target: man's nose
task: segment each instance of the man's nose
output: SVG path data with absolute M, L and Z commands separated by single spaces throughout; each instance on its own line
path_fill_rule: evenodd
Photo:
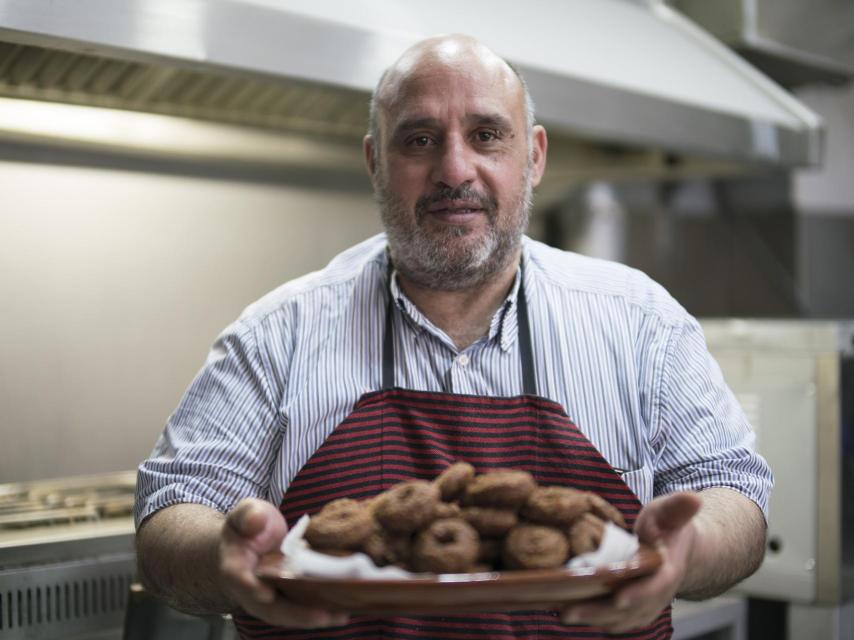
M 450 135 L 441 146 L 433 168 L 433 182 L 437 184 L 443 184 L 451 188 L 455 188 L 465 183 L 473 182 L 476 176 L 476 158 L 474 153 L 463 140 Z

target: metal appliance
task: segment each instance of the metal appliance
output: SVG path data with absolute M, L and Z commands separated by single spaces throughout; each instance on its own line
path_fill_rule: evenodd
M 135 471 L 0 485 L 0 640 L 89 637 L 106 630 L 117 629 L 120 635 L 129 590 L 135 571 L 133 509 Z
M 714 3 L 703 0 L 669 0 L 671 4 L 733 48 L 742 56 L 785 87 L 819 83 L 839 84 L 850 81 L 854 75 L 854 4 L 846 0 L 814 0 L 808 3 L 798 0 L 718 0 Z
M 502 3 L 500 10 L 486 0 L 402 3 L 391 0 L 222 0 L 210 3 L 187 2 L 88 0 L 62 4 L 49 0 L 0 0 L 0 95 L 31 100 L 44 100 L 156 112 L 340 139 L 363 135 L 368 94 L 386 68 L 402 50 L 425 36 L 452 31 L 474 34 L 517 66 L 526 77 L 540 118 L 554 135 L 567 134 L 569 153 L 579 140 L 606 144 L 611 150 L 640 149 L 677 153 L 684 157 L 786 167 L 818 164 L 822 151 L 822 124 L 817 115 L 662 0 L 551 0 L 533 10 L 523 3 Z M 646 167 L 656 159 L 643 155 L 632 162 Z M 621 162 L 622 153 L 611 153 L 610 162 Z
M 781 320 L 706 320 L 701 322 L 711 351 L 757 432 L 757 449 L 766 457 L 775 475 L 775 486 L 771 500 L 767 555 L 758 573 L 740 584 L 737 590 L 748 595 L 787 602 L 789 638 L 851 638 L 840 634 L 844 628 L 854 632 L 854 322 Z

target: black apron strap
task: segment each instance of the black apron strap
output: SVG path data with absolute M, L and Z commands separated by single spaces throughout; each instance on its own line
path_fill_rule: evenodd
M 387 285 L 386 289 L 388 299 L 387 304 L 383 342 L 382 363 L 382 390 L 389 390 L 394 388 L 394 348 L 393 325 L 393 307 L 394 303 L 391 286 L 391 279 L 393 276 L 393 266 L 389 255 L 388 259 L 387 280 Z
M 529 317 L 527 303 L 527 297 L 524 290 L 524 268 L 520 274 L 520 284 L 517 296 L 517 324 L 519 347 L 522 371 L 523 391 L 524 395 L 536 395 L 537 391 Z
M 524 268 L 520 274 L 520 284 L 517 296 L 517 326 L 520 356 L 522 371 L 523 393 L 527 395 L 536 395 L 537 391 L 530 327 L 526 297 L 524 289 Z M 382 357 L 382 390 L 394 389 L 394 361 L 393 312 L 394 303 L 391 290 L 391 279 L 393 275 L 393 267 L 389 258 L 387 280 L 387 291 L 388 299 L 386 313 Z

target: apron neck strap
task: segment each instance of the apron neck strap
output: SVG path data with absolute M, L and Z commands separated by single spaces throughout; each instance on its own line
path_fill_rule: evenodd
M 519 349 L 522 371 L 523 391 L 524 395 L 536 395 L 536 381 L 528 309 L 524 286 L 524 264 L 522 263 L 519 286 L 517 296 L 517 325 Z M 393 326 L 394 302 L 391 290 L 391 280 L 393 276 L 393 266 L 389 255 L 387 274 L 387 290 L 388 298 L 383 341 L 382 364 L 382 390 L 388 390 L 394 388 L 394 345 Z
M 394 302 L 391 285 L 391 281 L 393 276 L 393 267 L 390 254 L 388 256 L 387 283 L 386 291 L 388 300 L 387 303 L 383 343 L 382 364 L 382 390 L 389 390 L 394 388 L 394 347 L 393 328 Z
M 524 395 L 537 395 L 537 391 L 534 364 L 527 299 L 524 287 L 524 266 L 520 273 L 520 283 L 517 295 L 517 330 L 522 371 L 523 391 Z

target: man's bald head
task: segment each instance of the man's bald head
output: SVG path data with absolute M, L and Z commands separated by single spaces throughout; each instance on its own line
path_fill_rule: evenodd
M 545 165 L 547 140 L 544 128 L 533 124 L 533 109 L 521 78 L 505 61 L 470 36 L 433 37 L 410 48 L 386 71 L 378 85 L 372 101 L 371 132 L 363 139 L 363 150 L 387 234 L 392 260 L 402 278 L 427 290 L 470 290 L 511 271 L 521 252 L 521 238 L 528 221 L 534 188 L 540 181 Z
M 451 67 L 459 70 L 491 74 L 495 81 L 506 85 L 520 97 L 524 108 L 529 144 L 531 131 L 535 123 L 534 105 L 524 79 L 515 68 L 473 37 L 465 35 L 455 34 L 428 38 L 417 43 L 405 51 L 398 60 L 383 73 L 372 95 L 370 103 L 369 134 L 374 140 L 373 150 L 375 155 L 379 152 L 381 119 L 401 93 L 401 89 L 407 80 L 420 73 L 428 73 L 432 68 Z

